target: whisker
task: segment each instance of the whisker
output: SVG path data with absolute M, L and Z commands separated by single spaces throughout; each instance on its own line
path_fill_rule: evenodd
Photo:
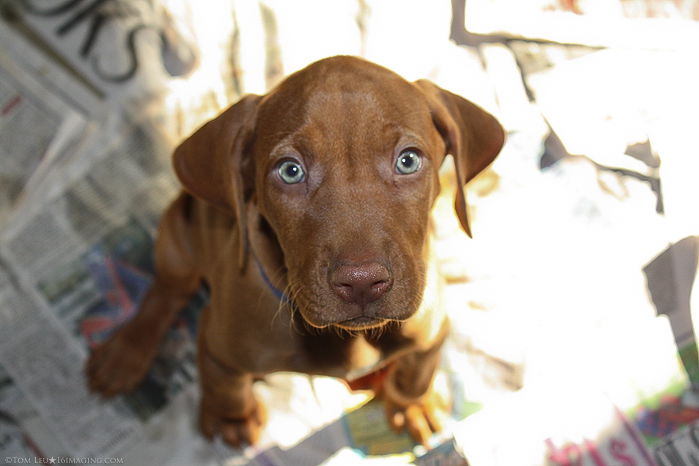
M 287 301 L 291 299 L 290 294 L 291 296 L 292 283 L 288 283 L 282 291 L 283 296 L 287 297 L 287 300 L 280 299 L 278 303 L 277 308 L 271 320 L 270 325 L 271 326 L 273 325 L 277 318 L 281 313 Z M 283 276 L 284 274 L 284 266 L 282 265 L 272 272 L 272 275 L 276 277 Z
M 274 324 L 286 306 L 290 306 L 290 302 L 292 293 L 292 284 L 287 284 L 285 288 L 282 290 L 283 296 L 288 299 L 279 299 L 278 303 L 277 308 L 273 316 L 271 324 Z
M 303 291 L 303 285 L 299 282 L 290 282 L 287 288 L 287 301 L 280 304 L 288 306 L 289 312 L 289 318 L 290 322 L 289 329 L 295 331 L 299 334 L 303 333 L 297 328 L 296 323 L 295 315 L 298 311 L 296 307 L 295 303 L 298 302 L 299 297 Z

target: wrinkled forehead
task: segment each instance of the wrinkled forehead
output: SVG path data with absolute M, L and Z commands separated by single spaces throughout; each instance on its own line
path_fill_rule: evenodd
M 256 133 L 264 151 L 270 151 L 282 141 L 304 144 L 324 142 L 338 145 L 375 146 L 394 143 L 400 138 L 412 138 L 416 144 L 428 145 L 434 143 L 435 132 L 427 102 L 420 90 L 393 72 L 365 62 L 345 62 L 337 60 L 307 68 L 289 77 L 264 99 L 259 109 Z

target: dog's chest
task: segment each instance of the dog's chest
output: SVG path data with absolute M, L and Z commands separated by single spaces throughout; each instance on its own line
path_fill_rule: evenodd
M 293 369 L 298 371 L 339 377 L 349 381 L 360 378 L 385 366 L 400 351 L 411 346 L 412 342 L 408 339 L 402 338 L 397 332 L 386 331 L 381 335 L 350 335 L 331 330 L 323 333 L 310 333 L 300 336 L 298 357 L 295 361 L 300 367 Z

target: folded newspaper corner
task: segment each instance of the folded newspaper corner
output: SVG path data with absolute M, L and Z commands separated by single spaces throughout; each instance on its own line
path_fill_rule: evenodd
M 686 173 L 699 173 L 696 131 L 699 72 L 693 65 L 698 10 L 694 1 L 606 1 L 614 21 L 598 22 L 600 2 L 467 0 L 467 32 L 509 39 L 508 44 L 483 42 L 477 52 L 452 45 L 435 55 L 435 76 L 448 76 L 449 67 L 472 74 L 508 131 L 508 144 L 490 172 L 474 183 L 469 194 L 477 237 L 466 242 L 453 218 L 451 197 L 445 192 L 435 206 L 437 250 L 448 281 L 445 299 L 453 325 L 435 387 L 452 401 L 443 433 L 435 436 L 428 451 L 387 427 L 381 405 L 329 378 L 276 373 L 254 388 L 271 410 L 260 445 L 236 451 L 204 440 L 195 428 L 198 395 L 195 346 L 197 315 L 208 299 L 205 289 L 193 298 L 167 336 L 152 370 L 137 391 L 105 402 L 88 393 L 81 368 L 88 353 L 134 315 L 153 278 L 152 246 L 161 212 L 180 189 L 170 170 L 169 155 L 175 140 L 246 91 L 260 92 L 281 75 L 280 60 L 295 31 L 305 31 L 280 3 L 221 1 L 219 10 L 195 8 L 185 0 L 85 0 L 52 2 L 8 0 L 0 3 L 0 261 L 0 456 L 6 464 L 66 463 L 70 460 L 119 464 L 283 465 L 292 464 L 391 464 L 492 466 L 635 465 L 680 466 L 696 464 L 699 453 L 699 360 L 693 311 L 699 310 L 697 185 Z M 353 14 L 380 14 L 383 10 L 372 1 L 345 4 Z M 332 17 L 341 32 L 359 29 L 354 15 Z M 687 114 L 680 118 L 668 102 L 682 101 Z M 655 44 L 647 31 L 671 31 Z M 666 54 L 682 34 L 686 43 Z M 585 47 L 566 47 L 551 42 L 576 43 Z M 362 27 L 388 22 L 363 20 Z M 462 73 L 446 80 L 461 84 Z M 217 35 L 206 34 L 215 20 Z M 453 189 L 446 175 L 443 190 Z

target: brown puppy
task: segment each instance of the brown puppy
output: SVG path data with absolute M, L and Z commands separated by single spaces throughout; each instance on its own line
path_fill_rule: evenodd
M 265 416 L 253 393 L 253 380 L 273 371 L 293 371 L 355 379 L 383 367 L 380 387 L 391 426 L 407 428 L 415 439 L 423 443 L 438 426 L 432 413 L 431 386 L 448 323 L 439 305 L 438 278 L 429 255 L 430 210 L 439 191 L 438 169 L 447 153 L 454 156 L 459 188 L 455 208 L 463 227 L 470 235 L 463 185 L 491 163 L 502 147 L 504 134 L 496 119 L 466 100 L 423 80 L 411 84 L 389 70 L 357 58 L 342 56 L 321 60 L 294 74 L 265 96 L 246 96 L 184 141 L 174 153 L 174 167 L 185 189 L 164 214 L 156 245 L 156 279 L 139 314 L 92 354 L 86 368 L 91 389 L 107 397 L 132 389 L 145 377 L 163 335 L 179 311 L 203 281 L 211 290 L 211 300 L 200 319 L 198 353 L 202 395 L 199 425 L 207 438 L 219 434 L 232 445 L 256 441 Z

